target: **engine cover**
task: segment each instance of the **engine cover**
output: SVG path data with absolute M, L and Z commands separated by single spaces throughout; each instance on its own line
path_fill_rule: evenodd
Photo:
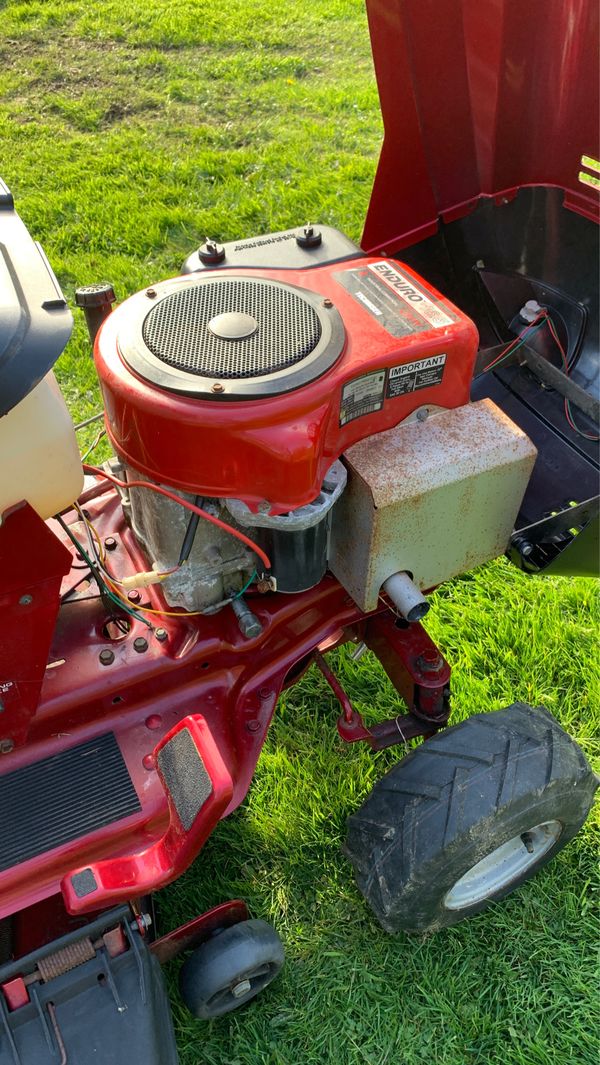
M 327 471 L 349 445 L 399 424 L 417 408 L 427 406 L 453 408 L 467 403 L 478 339 L 474 324 L 413 272 L 389 259 L 359 258 L 301 270 L 223 269 L 166 280 L 127 299 L 105 322 L 96 338 L 95 357 L 104 399 L 109 438 L 123 462 L 157 481 L 204 496 L 240 499 L 254 511 L 260 506 L 276 516 L 309 503 L 317 497 Z

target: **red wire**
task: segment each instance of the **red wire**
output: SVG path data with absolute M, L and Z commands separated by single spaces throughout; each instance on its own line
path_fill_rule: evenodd
M 260 557 L 267 569 L 271 569 L 271 563 L 269 558 L 261 548 L 242 532 L 222 521 L 205 510 L 169 491 L 161 486 L 148 481 L 140 480 L 122 481 L 103 470 L 83 463 L 84 472 L 103 477 L 115 485 L 122 488 L 142 487 L 147 488 L 176 502 L 241 541 Z
M 538 322 L 547 317 L 547 312 L 543 310 L 517 335 L 499 355 L 494 358 L 494 360 L 484 368 L 483 372 L 487 372 L 505 358 L 511 351 L 515 345 L 517 345 Z
M 595 441 L 600 439 L 596 434 L 587 433 L 579 428 L 575 423 L 571 415 L 568 398 L 565 398 L 564 405 L 565 415 L 569 425 L 577 434 L 591 441 Z M 548 327 L 561 355 L 565 372 L 565 376 L 569 377 L 569 369 L 567 357 L 562 344 L 558 336 L 551 318 L 547 316 L 547 321 Z
M 545 321 L 560 352 L 564 368 L 565 376 L 569 377 L 569 369 L 568 360 L 551 318 L 547 310 L 543 309 L 531 323 L 489 364 L 484 368 L 484 372 L 490 370 L 509 355 L 515 347 L 537 323 Z M 600 437 L 594 434 L 587 433 L 579 428 L 575 423 L 570 412 L 569 400 L 565 397 L 564 402 L 565 416 L 569 425 L 577 434 L 590 441 L 598 441 Z

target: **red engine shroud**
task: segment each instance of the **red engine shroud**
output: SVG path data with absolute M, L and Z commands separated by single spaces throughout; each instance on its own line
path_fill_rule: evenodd
M 335 364 L 317 380 L 286 394 L 251 400 L 199 399 L 168 392 L 138 377 L 119 354 L 119 334 L 138 295 L 123 303 L 105 322 L 96 339 L 95 358 L 105 403 L 108 434 L 116 452 L 130 465 L 151 478 L 186 491 L 217 497 L 242 498 L 253 510 L 261 500 L 270 500 L 273 513 L 282 513 L 312 501 L 319 493 L 326 471 L 347 447 L 363 438 L 396 425 L 422 405 L 431 404 L 451 408 L 467 403 L 478 339 L 474 324 L 435 290 L 406 267 L 373 259 L 359 259 L 307 270 L 247 271 L 246 275 L 290 284 L 319 294 L 333 302 L 344 322 L 347 338 L 341 355 Z M 373 279 L 376 265 L 391 267 L 392 275 L 378 277 L 408 334 L 396 337 L 381 324 L 376 313 L 347 290 L 344 275 Z M 364 374 L 385 371 L 385 397 L 378 409 L 341 423 L 340 413 L 344 386 Z M 388 382 L 392 368 L 442 354 L 446 357 L 440 379 L 427 388 L 420 379 L 418 391 L 393 392 Z M 189 276 L 163 283 L 171 293 L 176 285 L 190 285 Z M 436 327 L 416 312 L 425 307 Z M 231 277 L 231 271 L 221 270 L 218 276 Z M 160 299 L 163 285 L 152 290 Z M 400 270 L 406 283 L 403 293 L 402 277 L 392 274 Z

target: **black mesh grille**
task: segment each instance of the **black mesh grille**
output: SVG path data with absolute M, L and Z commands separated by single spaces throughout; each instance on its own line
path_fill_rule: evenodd
M 264 281 L 225 278 L 219 281 L 182 288 L 161 300 L 146 316 L 142 331 L 145 345 L 161 361 L 190 374 L 223 379 L 253 378 L 273 373 L 299 363 L 315 349 L 321 337 L 321 327 L 317 312 L 307 300 L 288 287 Z M 209 332 L 208 323 L 217 315 L 233 311 L 251 315 L 258 323 L 258 330 L 250 337 L 232 340 L 221 339 Z

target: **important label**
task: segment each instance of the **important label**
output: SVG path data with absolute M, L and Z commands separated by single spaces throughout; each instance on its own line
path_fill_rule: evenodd
M 453 324 L 455 320 L 450 311 L 435 300 L 435 296 L 413 279 L 404 274 L 393 264 L 385 259 L 365 266 L 335 273 L 335 278 L 365 310 L 375 318 L 383 328 L 392 335 L 399 338 Z
M 393 398 L 436 385 L 442 382 L 447 355 L 440 354 L 390 368 L 388 375 L 386 398 Z
M 381 370 L 358 377 L 349 382 L 343 387 L 340 410 L 340 427 L 357 418 L 377 411 L 383 408 L 386 372 Z

